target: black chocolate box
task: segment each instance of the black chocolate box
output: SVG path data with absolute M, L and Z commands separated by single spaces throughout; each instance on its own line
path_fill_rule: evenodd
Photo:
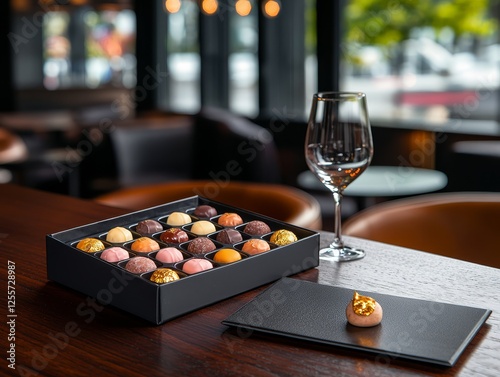
M 51 234 L 46 236 L 47 274 L 49 280 L 59 283 L 95 298 L 102 304 L 108 304 L 140 317 L 155 324 L 160 324 L 179 316 L 293 274 L 318 266 L 319 262 L 319 233 L 282 222 L 245 210 L 233 207 L 198 196 L 188 198 L 71 229 Z M 170 227 L 165 222 L 171 212 L 184 212 L 190 215 L 193 223 L 199 219 L 193 213 L 194 209 L 203 203 L 212 206 L 218 211 L 218 215 L 210 219 L 216 227 L 216 232 L 206 236 L 213 240 L 218 249 L 225 247 L 232 247 L 241 253 L 243 259 L 229 264 L 218 264 L 211 259 L 216 251 L 202 256 L 213 263 L 214 268 L 191 275 L 184 274 L 181 269 L 183 261 L 178 264 L 164 264 L 154 259 L 155 252 L 140 255 L 153 259 L 158 267 L 167 267 L 178 271 L 180 279 L 172 282 L 160 284 L 150 281 L 151 272 L 140 275 L 132 274 L 124 269 L 125 262 L 111 263 L 99 258 L 100 253 L 87 253 L 76 248 L 78 241 L 88 237 L 99 238 L 107 247 L 118 246 L 125 248 L 131 257 L 135 256 L 126 243 L 117 245 L 106 243 L 106 233 L 117 226 L 128 228 L 136 238 L 142 237 L 135 232 L 135 225 L 142 220 L 151 219 L 159 221 L 166 230 Z M 215 241 L 215 236 L 223 227 L 217 224 L 217 217 L 226 212 L 238 213 L 243 218 L 243 224 L 234 228 L 242 233 L 243 241 L 233 245 L 224 245 Z M 249 255 L 241 251 L 242 244 L 250 238 L 261 238 L 269 242 L 271 250 L 257 255 Z M 262 220 L 270 226 L 271 233 L 259 237 L 248 235 L 243 232 L 244 225 L 253 220 Z M 284 246 L 276 245 L 270 242 L 270 237 L 273 232 L 284 228 L 294 233 L 299 240 Z M 186 244 L 174 245 L 163 243 L 159 238 L 159 233 L 150 236 L 157 241 L 161 248 L 172 246 L 179 248 L 186 258 L 195 257 L 187 251 Z M 191 223 L 181 227 L 190 235 L 190 240 L 197 236 L 190 233 Z

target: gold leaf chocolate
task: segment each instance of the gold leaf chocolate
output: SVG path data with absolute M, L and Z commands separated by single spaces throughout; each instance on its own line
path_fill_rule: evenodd
M 354 292 L 352 303 L 354 313 L 361 316 L 368 316 L 372 314 L 375 310 L 376 302 L 373 298 L 366 296 L 359 295 L 357 292 Z
M 288 230 L 282 229 L 273 233 L 270 239 L 270 242 L 280 246 L 284 246 L 292 243 L 297 241 L 297 236 L 292 232 Z
M 95 238 L 85 238 L 78 242 L 77 246 L 75 246 L 79 249 L 88 253 L 93 253 L 99 251 L 106 249 L 105 248 L 104 244 L 99 240 Z
M 179 280 L 179 276 L 176 271 L 173 270 L 168 268 L 160 268 L 156 270 L 155 270 L 151 276 L 150 279 L 152 281 L 159 284 L 170 282 L 177 280 Z

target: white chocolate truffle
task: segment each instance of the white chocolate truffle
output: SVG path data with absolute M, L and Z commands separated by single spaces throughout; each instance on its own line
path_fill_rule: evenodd
M 169 215 L 167 220 L 167 224 L 173 226 L 181 226 L 187 224 L 191 222 L 191 218 L 188 214 L 181 212 L 174 212 Z
M 191 232 L 197 235 L 206 235 L 210 233 L 212 233 L 216 231 L 215 225 L 209 221 L 203 220 L 199 220 L 193 224 L 191 228 Z
M 372 298 L 367 296 L 363 296 L 355 292 L 352 299 L 346 307 L 346 314 L 348 322 L 352 325 L 359 327 L 370 327 L 375 326 L 381 323 L 383 315 L 383 311 L 381 305 Z

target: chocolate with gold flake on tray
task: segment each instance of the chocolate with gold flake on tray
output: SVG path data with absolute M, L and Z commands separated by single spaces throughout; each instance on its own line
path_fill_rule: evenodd
M 166 230 L 160 235 L 160 240 L 167 243 L 172 243 L 177 244 L 188 241 L 189 238 L 187 233 L 183 230 L 179 228 L 170 228 Z
M 104 243 L 98 239 L 94 238 L 86 238 L 79 241 L 76 247 L 81 250 L 90 253 L 92 253 L 106 249 Z
M 297 241 L 297 236 L 292 232 L 288 230 L 282 229 L 280 229 L 272 234 L 270 240 L 273 243 L 280 246 L 284 246 L 292 243 Z
M 169 268 L 159 268 L 154 271 L 150 278 L 150 280 L 156 283 L 160 284 L 174 281 L 179 280 L 179 276 L 177 272 Z

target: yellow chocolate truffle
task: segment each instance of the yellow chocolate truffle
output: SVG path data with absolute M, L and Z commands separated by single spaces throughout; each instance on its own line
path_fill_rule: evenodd
M 375 326 L 381 323 L 383 315 L 383 310 L 379 303 L 370 297 L 360 295 L 356 292 L 354 292 L 353 298 L 346 307 L 346 315 L 348 322 L 352 325 L 359 327 L 370 327 Z
M 212 222 L 204 220 L 201 220 L 194 223 L 191 228 L 191 232 L 197 235 L 206 235 L 210 233 L 212 233 L 216 231 L 215 225 Z
M 188 214 L 181 212 L 174 212 L 169 215 L 167 220 L 167 224 L 173 226 L 181 226 L 187 224 L 191 222 L 191 218 Z
M 123 227 L 115 227 L 109 231 L 106 237 L 106 241 L 113 243 L 123 243 L 129 241 L 133 239 L 132 233 L 127 229 Z

